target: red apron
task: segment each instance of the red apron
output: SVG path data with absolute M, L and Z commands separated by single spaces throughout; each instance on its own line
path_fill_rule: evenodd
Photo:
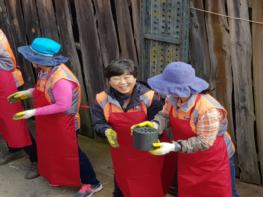
M 14 78 L 12 73 L 13 72 L 0 70 L 0 133 L 3 137 L 9 147 L 16 148 L 24 147 L 28 146 L 32 144 L 31 139 L 29 134 L 29 130 L 27 126 L 26 120 L 19 120 L 17 121 L 12 119 L 13 115 L 18 112 L 23 111 L 23 108 L 21 103 L 10 104 L 7 100 L 7 97 L 11 94 L 17 92 L 17 90 Z
M 179 197 L 232 197 L 231 186 L 231 182 L 229 162 L 226 145 L 223 136 L 217 136 L 213 146 L 206 150 L 188 154 L 186 153 L 178 153 L 178 191 Z M 196 136 L 192 129 L 188 120 L 182 120 L 174 118 L 170 114 L 171 120 L 171 124 L 175 140 L 185 140 L 190 138 Z
M 38 166 L 40 175 L 46 178 L 51 185 L 58 186 L 80 186 L 80 170 L 79 161 L 77 140 L 76 133 L 74 125 L 74 115 L 70 115 L 62 113 L 57 113 L 59 114 L 36 116 L 36 136 L 38 156 Z M 50 104 L 46 99 L 44 93 L 36 89 L 35 88 L 34 95 L 35 108 L 45 106 Z
M 117 133 L 118 138 L 119 148 L 111 148 L 111 154 L 113 162 L 114 170 L 117 183 L 122 192 L 125 197 L 164 197 L 161 180 L 161 175 L 162 163 L 163 157 L 158 157 L 151 155 L 147 152 L 140 151 L 133 148 L 133 143 L 130 128 L 133 125 L 141 122 L 146 120 L 147 118 L 145 114 L 142 110 L 139 112 L 112 112 L 111 107 L 110 108 L 109 123 L 112 127 Z
M 162 183 L 164 192 L 167 193 L 171 190 L 169 189 L 173 189 L 177 190 L 178 189 L 173 187 L 177 187 L 176 183 L 177 175 L 177 153 L 175 152 L 171 152 L 171 153 L 164 155 L 164 158 L 162 172 Z M 164 132 L 161 139 L 159 140 L 162 142 L 170 142 L 174 139 L 170 139 L 167 135 L 166 132 Z M 171 188 L 172 187 L 174 188 Z

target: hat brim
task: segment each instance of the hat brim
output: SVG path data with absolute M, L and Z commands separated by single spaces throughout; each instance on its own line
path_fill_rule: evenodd
M 47 56 L 41 55 L 33 51 L 30 47 L 31 46 L 20 46 L 22 47 L 18 47 L 18 52 L 23 55 L 23 57 L 27 60 L 32 63 L 41 65 L 51 67 L 56 66 L 62 63 L 66 63 L 69 59 L 70 58 L 61 55 L 49 56 Z
M 147 81 L 151 88 L 157 92 L 163 95 L 170 95 L 182 97 L 188 97 L 194 94 L 200 93 L 201 92 L 205 90 L 209 87 L 209 84 L 204 80 L 200 78 L 196 77 L 193 79 L 191 84 L 182 84 L 171 82 L 165 79 L 164 79 L 162 74 L 159 74 L 159 75 L 149 78 Z

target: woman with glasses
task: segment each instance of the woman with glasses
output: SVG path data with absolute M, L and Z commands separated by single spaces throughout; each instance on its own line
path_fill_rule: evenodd
M 138 196 L 149 197 L 156 196 L 160 197 L 164 196 L 162 186 L 161 180 L 162 158 L 150 155 L 146 152 L 140 151 L 133 148 L 132 137 L 130 128 L 132 125 L 143 121 L 152 119 L 157 112 L 163 107 L 158 97 L 145 85 L 137 81 L 136 77 L 137 75 L 136 68 L 132 60 L 126 59 L 112 61 L 105 69 L 105 76 L 109 85 L 108 89 L 96 95 L 96 102 L 93 111 L 93 123 L 95 131 L 102 136 L 106 136 L 111 148 L 111 153 L 115 174 L 115 190 L 113 194 L 114 197 L 119 197 L 123 196 L 128 197 L 140 197 Z

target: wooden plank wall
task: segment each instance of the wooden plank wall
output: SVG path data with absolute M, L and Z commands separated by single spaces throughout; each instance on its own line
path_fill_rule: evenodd
M 140 54 L 140 31 L 139 16 L 140 0 L 4 0 L 0 0 L 0 26 L 6 33 L 14 49 L 18 46 L 30 43 L 35 36 L 48 36 L 62 43 L 63 47 L 63 54 L 71 58 L 69 65 L 80 81 L 82 86 L 82 103 L 92 105 L 96 93 L 104 89 L 105 83 L 102 70 L 111 60 L 122 57 L 128 57 L 138 63 Z M 215 89 L 213 95 L 225 106 L 228 111 L 230 133 L 235 141 L 238 161 L 237 167 L 241 180 L 250 183 L 262 184 L 263 176 L 263 123 L 262 119 L 263 103 L 262 69 L 263 53 L 262 45 L 263 33 L 263 25 L 255 24 L 214 15 L 191 9 L 190 40 L 190 61 L 196 67 L 198 75 L 206 79 Z M 263 5 L 262 1 L 232 0 L 191 0 L 191 7 L 198 8 L 227 15 L 263 22 L 262 9 Z M 32 87 L 35 80 L 34 71 L 30 64 L 26 62 L 16 53 L 18 61 L 21 66 L 26 81 L 25 88 Z M 92 136 L 90 110 L 82 108 L 81 112 L 83 132 Z
M 190 57 L 192 64 L 198 69 L 198 74 L 208 80 L 215 89 L 214 96 L 225 106 L 228 111 L 230 132 L 235 142 L 238 161 L 237 164 L 238 173 L 242 181 L 258 184 L 262 184 L 263 156 L 263 125 L 262 121 L 263 101 L 262 77 L 263 73 L 262 65 L 263 55 L 262 43 L 263 29 L 263 25 L 237 20 L 202 12 L 191 8 L 190 48 Z M 233 0 L 202 0 L 192 0 L 191 7 L 202 9 L 230 16 L 243 18 L 245 20 L 249 20 L 262 21 L 263 17 L 262 12 L 263 5 L 262 1 Z
M 262 84 L 263 68 L 262 64 L 263 62 L 263 25 L 252 24 L 252 48 L 253 52 L 252 56 L 253 60 L 252 68 L 253 72 L 254 97 L 255 107 L 256 133 L 257 140 L 258 154 L 261 172 L 262 174 L 263 170 L 263 115 L 263 82 Z M 252 1 L 252 19 L 256 21 L 263 22 L 263 1 Z
M 0 0 L 0 28 L 5 31 L 10 41 L 22 70 L 26 82 L 25 88 L 32 87 L 35 81 L 35 75 L 34 71 L 29 63 L 24 61 L 22 57 L 17 54 L 16 47 L 28 44 L 36 37 L 43 36 L 49 37 L 60 42 L 63 46 L 62 53 L 70 58 L 68 65 L 78 78 L 82 87 L 82 104 L 91 106 L 94 102 L 95 94 L 101 91 L 105 88 L 105 82 L 103 72 L 103 68 L 113 60 L 122 57 L 129 58 L 138 63 L 139 45 L 139 0 L 41 0 Z M 82 127 L 82 132 L 92 137 L 90 109 L 81 109 Z

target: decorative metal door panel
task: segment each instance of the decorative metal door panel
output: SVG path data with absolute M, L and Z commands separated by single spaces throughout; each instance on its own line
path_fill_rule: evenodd
M 144 81 L 147 77 L 155 75 L 160 73 L 163 69 L 166 64 L 175 60 L 188 61 L 189 41 L 189 0 L 141 0 L 141 30 L 142 42 L 141 59 L 140 57 L 141 63 L 139 69 L 139 75 Z

